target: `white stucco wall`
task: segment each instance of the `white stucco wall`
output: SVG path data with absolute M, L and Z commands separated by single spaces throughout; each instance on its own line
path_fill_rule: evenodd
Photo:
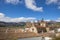
M 32 27 L 28 28 L 25 28 L 25 32 L 27 32 L 27 29 L 30 33 L 31 32 L 37 33 L 37 31 L 36 27 Z

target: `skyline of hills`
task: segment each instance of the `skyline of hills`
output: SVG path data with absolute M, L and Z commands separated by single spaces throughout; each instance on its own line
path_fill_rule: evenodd
M 6 22 L 0 21 L 0 27 L 20 27 L 25 26 L 27 22 L 29 22 L 31 21 L 23 22 L 16 22 L 18 23 L 14 22 Z M 48 25 L 53 24 L 55 24 L 60 25 L 60 22 L 52 21 L 44 21 L 48 23 Z M 33 23 L 37 23 L 39 22 L 35 22 Z M 41 20 L 40 19 L 40 21 L 41 21 Z M 31 22 L 31 23 L 32 23 L 33 22 Z

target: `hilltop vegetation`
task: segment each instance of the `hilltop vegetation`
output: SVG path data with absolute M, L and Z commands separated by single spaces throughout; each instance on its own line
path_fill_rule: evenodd
M 23 27 L 27 24 L 24 22 L 18 22 L 20 23 L 12 22 L 1 22 L 0 20 L 0 27 L 12 27 L 12 28 L 16 27 L 25 28 Z

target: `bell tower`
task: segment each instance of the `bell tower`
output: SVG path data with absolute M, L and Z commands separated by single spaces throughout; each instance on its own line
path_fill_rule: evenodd
M 40 26 L 42 27 L 46 27 L 46 23 L 42 17 L 42 20 L 40 22 Z

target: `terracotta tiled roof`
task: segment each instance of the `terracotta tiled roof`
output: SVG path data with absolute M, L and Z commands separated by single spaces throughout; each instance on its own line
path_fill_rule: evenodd
M 35 26 L 38 28 L 46 28 L 38 25 Z

